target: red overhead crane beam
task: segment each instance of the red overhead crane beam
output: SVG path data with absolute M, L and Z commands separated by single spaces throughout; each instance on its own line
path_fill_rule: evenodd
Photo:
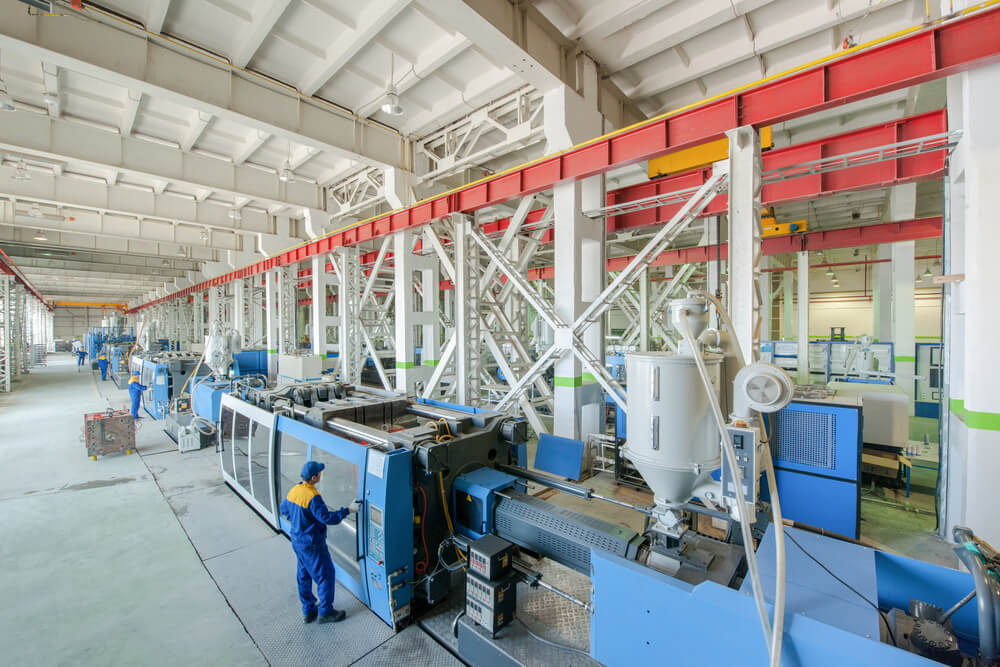
M 930 152 L 822 173 L 806 175 L 764 185 L 761 193 L 762 205 L 769 206 L 816 199 L 836 193 L 890 186 L 938 177 L 944 173 L 946 151 Z M 904 141 L 947 133 L 947 112 L 942 109 L 800 144 L 771 150 L 762 154 L 763 172 L 798 165 L 829 157 L 870 150 Z M 701 186 L 711 176 L 711 166 L 662 178 L 607 192 L 607 204 L 612 205 Z M 607 225 L 608 232 L 620 232 L 630 229 L 667 223 L 684 202 L 608 217 Z M 728 193 L 720 193 L 709 204 L 702 215 L 718 215 L 728 211 Z
M 52 305 L 43 297 L 3 250 L 0 248 L 0 273 L 2 273 L 13 276 L 16 281 L 20 283 L 39 301 L 49 310 L 53 310 Z
M 943 232 L 943 222 L 941 216 L 921 219 L 797 234 L 762 239 L 761 247 L 763 255 L 773 255 L 803 251 L 812 251 L 861 246 L 940 237 Z M 718 245 L 702 246 L 669 250 L 661 254 L 650 264 L 654 267 L 696 263 L 728 258 L 728 244 L 723 243 Z M 527 271 L 528 280 L 553 279 L 555 272 L 554 267 L 540 267 Z M 622 271 L 634 257 L 624 256 L 606 260 L 607 271 Z
M 388 214 L 362 222 L 285 251 L 280 254 L 140 306 L 145 307 L 329 252 L 334 248 L 351 245 L 429 223 L 454 213 L 464 213 L 547 189 L 560 182 L 578 179 L 724 137 L 724 131 L 744 125 L 761 127 L 957 73 L 1000 60 L 1000 6 L 985 3 L 959 17 L 923 28 L 916 27 L 811 64 L 595 139 L 555 155 L 548 156 Z

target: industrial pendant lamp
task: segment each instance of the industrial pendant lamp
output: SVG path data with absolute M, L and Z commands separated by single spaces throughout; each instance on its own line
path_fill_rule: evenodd
M 399 97 L 393 80 L 394 72 L 394 54 L 390 52 L 390 70 L 388 83 L 384 102 L 381 106 L 381 110 L 388 115 L 393 116 L 401 116 L 405 111 L 399 102 Z
M 925 279 L 931 279 L 933 276 L 932 272 L 931 272 L 929 266 L 921 276 Z
M 827 270 L 825 273 L 826 276 L 834 276 L 834 270 L 833 272 L 832 268 L 827 268 Z
M 34 236 L 33 235 L 33 240 L 43 242 L 49 241 L 43 230 L 39 229 L 36 232 Z
M 288 144 L 288 149 L 286 161 L 279 172 L 279 180 L 284 183 L 290 183 L 295 181 L 295 178 L 291 168 L 290 159 L 290 141 Z

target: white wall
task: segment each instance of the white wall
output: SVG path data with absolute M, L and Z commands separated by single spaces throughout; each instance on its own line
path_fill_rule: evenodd
M 54 313 L 54 339 L 70 339 L 76 337 L 81 338 L 91 326 L 100 326 L 102 319 L 106 317 L 102 309 L 98 308 L 68 307 L 56 307 Z
M 813 295 L 811 299 L 820 299 L 810 303 L 810 337 L 829 337 L 831 327 L 845 327 L 845 334 L 850 337 L 873 333 L 874 316 L 872 302 L 859 295 L 850 300 L 852 293 L 826 293 L 822 295 Z M 919 339 L 930 337 L 940 338 L 941 310 L 941 301 L 939 295 L 934 298 L 926 298 L 926 292 L 920 290 L 915 305 L 915 336 Z M 835 295 L 845 300 L 841 301 L 827 301 Z M 793 315 L 793 332 L 798 324 Z

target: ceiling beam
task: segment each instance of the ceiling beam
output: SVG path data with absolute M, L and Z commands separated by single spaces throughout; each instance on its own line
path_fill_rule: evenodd
M 0 149 L 33 152 L 48 160 L 80 162 L 101 169 L 116 169 L 122 172 L 122 181 L 130 173 L 148 179 L 186 185 L 191 190 L 210 188 L 230 199 L 238 196 L 257 201 L 263 206 L 288 206 L 298 209 L 305 207 L 319 207 L 322 195 L 319 186 L 298 179 L 294 182 L 282 183 L 276 172 L 270 172 L 244 164 L 236 165 L 199 153 L 185 152 L 180 148 L 126 136 L 69 120 L 51 118 L 45 115 L 25 111 L 5 115 L 4 122 L 0 124 Z
M 43 81 L 45 92 L 45 99 L 49 114 L 55 118 L 60 118 L 62 104 L 59 77 L 59 67 L 53 64 L 44 62 L 42 64 Z
M 526 82 L 545 92 L 565 85 L 582 94 L 582 82 L 578 80 L 577 58 L 586 57 L 575 42 L 568 39 L 536 9 L 528 3 L 498 2 L 491 0 L 420 0 L 423 10 L 437 17 L 444 23 L 453 26 L 471 40 L 487 58 L 497 66 L 509 69 Z M 602 78 L 598 82 L 599 90 L 595 91 L 599 110 L 614 127 L 623 127 L 647 118 L 611 80 Z
M 147 30 L 153 33 L 161 33 L 170 5 L 170 0 L 147 0 L 148 3 L 145 24 Z
M 212 120 L 213 115 L 203 112 L 194 112 L 192 119 L 189 124 L 189 128 L 180 144 L 181 150 L 186 153 L 190 152 Z
M 222 233 L 269 234 L 273 231 L 270 218 L 264 210 L 242 206 L 239 224 L 228 215 L 232 204 L 179 196 L 164 192 L 144 191 L 120 182 L 116 185 L 104 185 L 91 179 L 81 179 L 68 172 L 60 176 L 35 173 L 30 181 L 16 181 L 11 178 L 15 169 L 9 165 L 0 166 L 0 197 L 13 198 L 27 207 L 31 202 L 63 208 L 62 214 L 80 219 L 69 224 L 78 228 L 86 227 L 88 219 L 103 213 L 119 219 L 126 218 L 176 224 L 199 229 L 208 228 Z
M 234 65 L 241 68 L 246 67 L 283 14 L 285 10 L 289 5 L 291 0 L 273 0 L 263 3 L 261 10 L 253 15 L 248 25 L 238 38 L 239 44 L 231 59 Z
M 320 89 L 345 65 L 349 62 L 363 49 L 370 44 L 375 37 L 410 4 L 410 0 L 369 0 L 351 36 L 345 39 L 331 40 L 331 46 L 327 49 L 325 58 L 307 71 L 300 82 L 299 88 L 306 96 L 312 96 Z M 387 69 L 390 62 L 386 62 Z
M 213 115 L 221 119 L 268 132 L 284 139 L 374 166 L 402 166 L 399 134 L 386 126 L 364 121 L 326 103 L 230 66 L 222 61 L 203 57 L 118 23 L 104 23 L 109 20 L 92 11 L 74 12 L 56 21 L 24 13 L 18 0 L 0 0 L 0 12 L 5 18 L 0 24 L 0 49 L 17 51 L 70 70 Z
M 187 272 L 180 269 L 173 269 L 168 266 L 152 267 L 133 267 L 122 265 L 91 263 L 84 261 L 70 261 L 66 260 L 30 257 L 19 257 L 16 263 L 28 274 L 61 275 L 89 275 L 119 279 L 153 280 L 161 283 L 165 280 L 185 277 Z
M 123 137 L 129 137 L 132 133 L 142 98 L 142 92 L 138 90 L 129 88 L 126 92 L 122 106 L 122 111 L 119 124 L 120 135 Z

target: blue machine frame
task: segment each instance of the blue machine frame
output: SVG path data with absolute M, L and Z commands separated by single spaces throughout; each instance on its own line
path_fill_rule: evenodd
M 590 653 L 594 659 L 612 667 L 663 664 L 666 655 L 672 664 L 699 666 L 709 664 L 767 664 L 767 651 L 753 597 L 747 593 L 749 578 L 739 592 L 709 581 L 695 586 L 596 548 L 591 553 L 593 614 L 590 625 Z M 879 641 L 879 614 L 809 560 L 795 544 L 787 541 L 786 602 L 782 665 L 816 667 L 849 665 L 931 665 L 939 664 Z M 909 599 L 920 599 L 947 609 L 975 586 L 969 574 L 789 528 L 785 530 L 818 559 L 885 610 L 908 608 Z M 758 550 L 764 596 L 770 607 L 774 588 L 774 529 L 771 525 Z M 951 618 L 964 650 L 978 637 L 976 607 L 968 604 Z M 692 650 L 678 649 L 680 637 Z M 725 638 L 720 642 L 719 628 L 725 628 Z
M 405 449 L 385 451 L 348 440 L 298 421 L 263 410 L 227 394 L 221 397 L 221 417 L 219 433 L 220 464 L 224 480 L 273 527 L 287 534 L 290 526 L 277 510 L 289 484 L 297 483 L 300 466 L 307 460 L 320 460 L 328 464 L 320 489 L 331 508 L 357 499 L 362 502 L 357 518 L 350 517 L 328 531 L 328 543 L 336 568 L 337 580 L 395 630 L 410 617 L 411 587 L 397 585 L 414 577 L 412 473 L 411 452 Z M 339 491 L 349 488 L 353 478 L 355 498 L 340 497 L 324 490 L 323 483 L 341 484 Z
M 774 465 L 782 512 L 786 518 L 826 529 L 857 539 L 860 532 L 860 474 L 862 447 L 862 409 L 858 406 L 796 400 L 773 416 Z

